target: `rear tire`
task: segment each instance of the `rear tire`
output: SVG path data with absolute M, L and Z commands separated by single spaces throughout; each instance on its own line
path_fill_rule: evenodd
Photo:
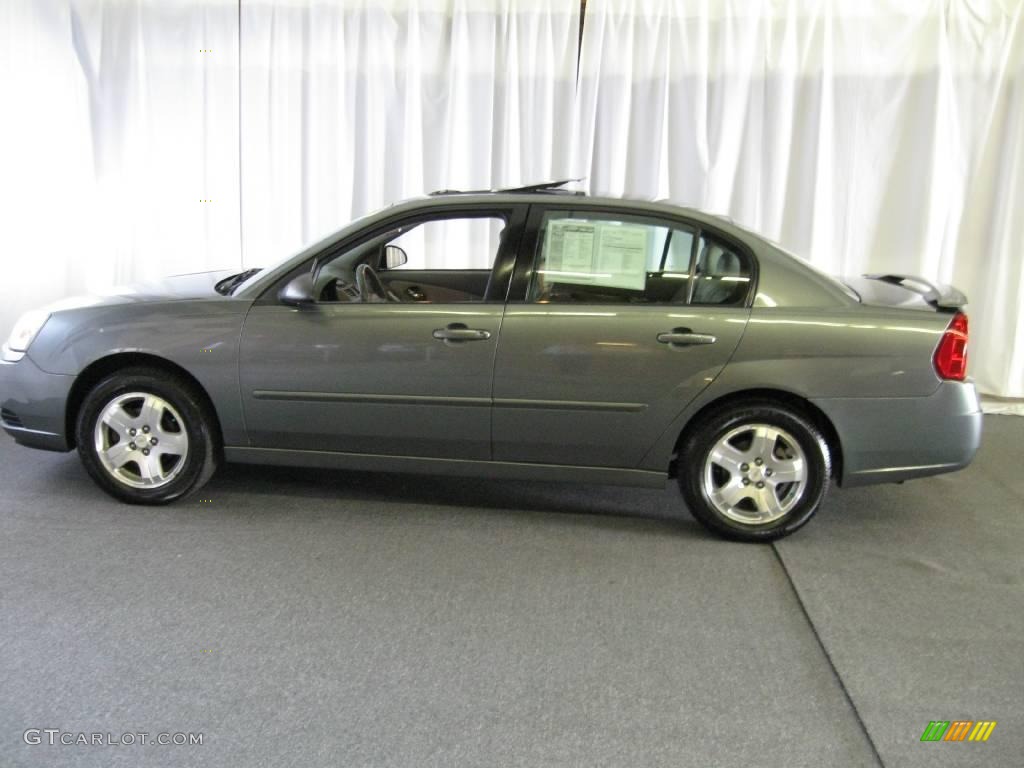
M 753 401 L 715 412 L 702 420 L 689 434 L 681 447 L 678 463 L 678 481 L 687 507 L 698 521 L 717 535 L 740 541 L 772 541 L 791 534 L 809 521 L 817 511 L 826 495 L 831 471 L 831 457 L 827 441 L 814 422 L 795 409 L 769 401 Z
M 186 496 L 203 486 L 216 471 L 219 456 L 214 417 L 202 396 L 191 383 L 180 377 L 158 369 L 138 367 L 117 371 L 99 382 L 85 396 L 76 421 L 76 437 L 79 454 L 88 473 L 101 488 L 117 499 L 134 504 L 166 504 Z

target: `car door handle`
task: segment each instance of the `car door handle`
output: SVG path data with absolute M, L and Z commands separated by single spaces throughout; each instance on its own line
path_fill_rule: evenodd
M 489 331 L 481 329 L 471 329 L 460 323 L 453 323 L 444 328 L 435 329 L 432 334 L 433 338 L 438 340 L 454 342 L 481 340 L 487 340 L 492 336 Z
M 677 328 L 669 332 L 658 333 L 656 340 L 660 343 L 669 344 L 675 346 L 680 346 L 703 345 L 715 343 L 717 339 L 712 335 L 696 333 L 687 328 Z

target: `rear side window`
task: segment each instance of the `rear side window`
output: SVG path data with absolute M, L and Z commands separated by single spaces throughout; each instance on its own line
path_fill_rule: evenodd
M 747 257 L 712 237 L 701 235 L 693 272 L 693 285 L 690 303 L 704 305 L 742 305 L 748 293 L 750 278 L 750 266 Z
M 540 303 L 742 304 L 746 298 L 750 272 L 748 258 L 716 240 L 684 226 L 674 226 L 638 217 L 623 217 L 582 212 L 550 211 L 544 217 L 538 243 L 528 300 Z

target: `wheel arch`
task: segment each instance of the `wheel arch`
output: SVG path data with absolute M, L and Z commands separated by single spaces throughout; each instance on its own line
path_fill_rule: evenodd
M 209 394 L 197 378 L 180 365 L 160 356 L 141 352 L 124 352 L 107 355 L 92 362 L 78 374 L 70 390 L 65 411 L 65 431 L 69 448 L 76 448 L 76 431 L 75 426 L 79 412 L 87 393 L 104 378 L 117 371 L 132 367 L 147 367 L 164 371 L 186 381 L 200 395 L 204 408 L 208 411 L 217 447 L 223 446 L 223 435 L 219 417 Z
M 669 469 L 669 477 L 676 477 L 678 456 L 681 447 L 689 436 L 710 416 L 721 411 L 751 402 L 769 402 L 788 407 L 808 418 L 822 433 L 828 445 L 831 459 L 831 477 L 842 478 L 843 459 L 842 444 L 837 431 L 828 416 L 819 408 L 804 397 L 785 390 L 774 388 L 752 388 L 730 392 L 708 402 L 689 418 L 676 440 Z

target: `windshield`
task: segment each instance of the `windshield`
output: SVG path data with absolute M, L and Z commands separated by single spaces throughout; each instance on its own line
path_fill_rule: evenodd
M 227 296 L 243 292 L 265 275 L 274 272 L 301 254 L 311 256 L 317 251 L 330 245 L 381 213 L 381 210 L 356 218 L 344 227 L 315 242 L 300 252 L 292 252 L 274 262 L 266 267 L 249 269 L 225 279 L 222 283 L 236 280 L 228 289 Z

